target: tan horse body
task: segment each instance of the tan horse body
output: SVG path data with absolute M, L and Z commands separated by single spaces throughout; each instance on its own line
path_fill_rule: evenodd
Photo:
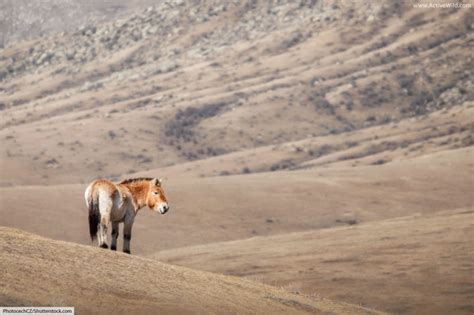
M 130 248 L 131 232 L 135 216 L 142 207 L 147 206 L 152 210 L 165 214 L 169 209 L 167 201 L 159 179 L 153 178 L 138 178 L 134 179 L 129 179 L 116 184 L 108 180 L 101 179 L 93 181 L 87 188 L 85 192 L 85 196 L 86 204 L 89 210 L 89 223 L 91 240 L 98 239 L 98 245 L 103 248 L 108 248 L 107 241 L 107 228 L 110 222 L 112 226 L 112 236 L 111 249 L 116 251 L 117 240 L 119 233 L 119 223 L 124 223 L 124 227 L 123 231 L 124 235 L 123 251 L 130 254 Z

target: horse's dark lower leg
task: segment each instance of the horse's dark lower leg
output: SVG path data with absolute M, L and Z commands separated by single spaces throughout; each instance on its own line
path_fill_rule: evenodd
M 113 222 L 112 225 L 112 235 L 111 250 L 116 250 L 117 248 L 117 239 L 119 235 L 119 224 Z
M 124 235 L 123 250 L 123 252 L 130 254 L 130 244 L 132 233 L 132 229 L 134 218 L 133 216 L 129 216 L 125 218 L 124 223 L 124 227 L 123 231 Z
M 124 233 L 124 241 L 123 252 L 130 254 L 131 252 L 130 253 L 130 248 L 131 234 L 125 234 L 125 231 Z

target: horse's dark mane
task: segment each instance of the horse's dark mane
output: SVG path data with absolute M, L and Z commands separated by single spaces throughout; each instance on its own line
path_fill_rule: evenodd
M 153 180 L 153 178 L 147 177 L 142 177 L 140 178 L 136 178 L 126 179 L 121 181 L 120 184 L 126 184 L 142 181 L 149 181 Z

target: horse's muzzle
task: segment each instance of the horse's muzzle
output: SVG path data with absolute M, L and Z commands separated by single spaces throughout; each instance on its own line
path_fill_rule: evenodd
M 170 207 L 167 205 L 160 207 L 159 211 L 160 211 L 161 214 L 164 214 L 169 211 Z

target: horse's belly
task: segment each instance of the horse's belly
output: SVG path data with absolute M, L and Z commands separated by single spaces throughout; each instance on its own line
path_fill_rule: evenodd
M 127 200 L 122 200 L 120 194 L 117 194 L 114 199 L 113 206 L 110 217 L 112 222 L 122 222 L 125 216 L 128 206 L 128 202 L 125 201 Z
M 111 221 L 116 222 L 122 222 L 125 216 L 126 212 L 126 207 L 116 207 L 111 213 Z

